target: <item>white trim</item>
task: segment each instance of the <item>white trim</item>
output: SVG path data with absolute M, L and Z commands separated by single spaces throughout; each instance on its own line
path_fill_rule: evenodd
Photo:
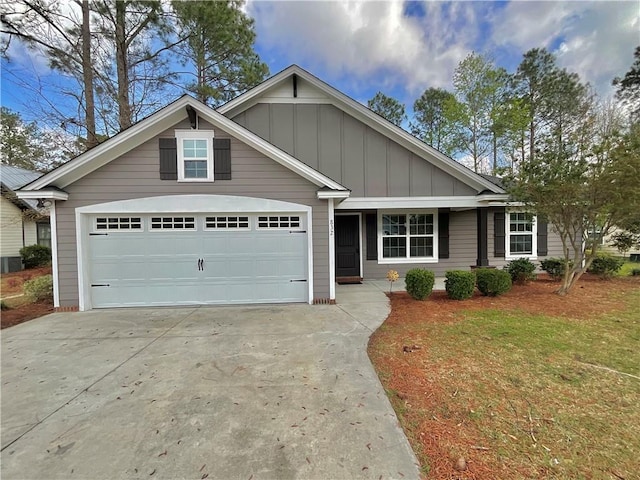
M 510 227 L 510 213 L 528 213 L 523 210 L 506 210 L 505 215 L 505 260 L 515 260 L 521 258 L 526 258 L 531 260 L 535 260 L 538 258 L 537 249 L 537 228 L 538 224 L 536 215 L 532 215 L 532 254 L 517 253 L 512 255 L 510 251 L 510 238 L 511 234 Z M 528 235 L 530 232 L 514 232 L 513 235 Z
M 328 222 L 329 268 L 329 296 L 330 300 L 335 300 L 336 296 L 336 289 L 335 284 L 336 280 L 335 269 L 335 224 L 334 201 L 331 197 L 328 201 Z
M 52 270 L 53 284 L 53 291 L 54 307 L 60 307 L 59 275 L 58 258 L 57 220 L 56 207 L 56 203 L 54 200 L 49 210 L 49 214 L 51 233 Z
M 215 177 L 214 166 L 214 161 L 213 140 L 215 135 L 213 130 L 175 130 L 174 135 L 175 133 L 177 152 L 177 166 L 178 176 L 177 181 L 186 183 L 191 182 L 214 182 Z M 190 178 L 185 177 L 185 170 L 184 165 L 185 161 L 184 154 L 184 140 L 207 140 L 207 155 L 206 159 L 207 165 L 207 178 Z
M 76 208 L 75 214 L 76 228 L 76 249 L 78 274 L 78 295 L 79 311 L 92 310 L 89 280 L 90 279 L 89 264 L 85 257 L 87 253 L 87 249 L 83 247 L 85 238 L 88 243 L 88 236 L 90 228 L 88 216 L 81 213 L 80 209 Z
M 377 217 L 378 228 L 377 233 L 378 257 L 378 264 L 417 264 L 438 263 L 439 259 L 438 244 L 438 211 L 431 209 L 408 209 L 406 210 L 378 210 Z M 386 214 L 398 215 L 423 214 L 430 214 L 433 218 L 433 233 L 430 235 L 415 235 L 421 237 L 426 237 L 431 236 L 433 239 L 433 257 L 413 257 L 391 258 L 384 258 L 383 253 L 383 234 L 382 229 L 383 227 L 382 216 Z M 410 244 L 409 240 L 411 236 L 409 233 L 409 227 L 407 227 L 407 233 L 404 235 L 407 240 L 406 251 L 408 256 L 410 253 Z
M 314 287 L 312 213 L 312 207 L 306 205 L 260 198 L 220 195 L 172 195 L 168 196 L 151 197 L 103 203 L 75 209 L 78 276 L 79 311 L 84 311 L 92 309 L 89 280 L 90 276 L 90 266 L 87 259 L 88 251 L 86 246 L 91 228 L 89 220 L 91 215 L 118 213 L 154 214 L 173 213 L 240 213 L 282 212 L 299 214 L 306 217 L 306 226 L 308 250 L 308 260 L 307 264 L 308 274 L 308 303 L 313 304 L 313 298 Z
M 64 192 L 59 190 L 49 190 L 27 191 L 18 190 L 14 192 L 18 198 L 23 199 L 40 199 L 63 200 L 67 200 L 69 196 L 68 192 Z
M 336 190 L 330 191 L 323 190 L 317 192 L 317 199 L 344 199 L 350 196 L 351 192 L 347 190 L 343 190 L 337 191 Z
M 361 104 L 296 65 L 292 65 L 245 93 L 218 108 L 218 112 L 232 116 L 236 115 L 258 102 L 261 95 L 274 86 L 295 74 L 312 85 L 332 100 L 332 102 L 337 108 L 346 112 L 375 130 L 398 143 L 417 155 L 423 158 L 428 154 L 430 163 L 459 179 L 464 178 L 463 182 L 479 190 L 489 190 L 496 193 L 501 193 L 505 191 L 498 186 L 406 132 L 401 128 L 394 125 Z
M 295 212 L 306 213 L 312 208 L 306 205 L 262 198 L 225 195 L 207 195 L 195 194 L 193 195 L 170 195 L 109 202 L 76 208 L 76 210 L 84 214 L 136 213 L 140 214 L 149 213 L 179 213 L 183 214 L 192 213 L 248 213 L 271 212 Z
M 188 95 L 184 96 L 131 127 L 22 188 L 26 191 L 38 190 L 50 185 L 62 188 L 74 182 L 175 125 L 187 117 L 186 106 L 194 107 L 202 119 L 208 122 L 297 174 L 318 186 L 339 190 L 347 190 L 344 186 L 317 171 L 202 103 Z
M 338 216 L 358 216 L 358 226 L 359 248 L 359 263 L 360 277 L 364 277 L 363 270 L 363 237 L 362 212 L 336 212 L 335 215 Z
M 355 210 L 362 209 L 424 209 L 447 208 L 470 208 L 485 207 L 497 197 L 507 199 L 507 195 L 503 194 L 499 195 L 459 196 L 432 196 L 428 197 L 424 196 L 406 197 L 348 197 L 335 208 L 340 209 L 351 209 Z

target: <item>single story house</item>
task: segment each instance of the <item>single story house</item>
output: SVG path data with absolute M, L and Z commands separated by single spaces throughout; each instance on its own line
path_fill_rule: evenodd
M 0 274 L 22 270 L 23 266 L 20 251 L 22 247 L 37 244 L 51 247 L 51 234 L 48 215 L 43 210 L 38 208 L 36 200 L 25 200 L 17 197 L 15 191 L 20 187 L 40 177 L 41 173 L 7 165 L 0 165 L 0 187 L 1 191 L 0 208 Z
M 534 259 L 560 254 L 560 243 L 543 222 L 517 210 L 506 209 L 508 196 L 498 184 L 470 170 L 407 133 L 294 64 L 216 110 L 186 95 L 126 130 L 21 189 L 20 198 L 52 200 L 53 263 L 56 308 L 85 310 L 102 307 L 297 302 L 334 303 L 336 281 L 384 278 L 389 268 L 402 274 L 412 267 L 425 267 L 442 276 L 448 269 L 468 269 L 472 266 L 501 266 L 511 259 L 524 256 Z

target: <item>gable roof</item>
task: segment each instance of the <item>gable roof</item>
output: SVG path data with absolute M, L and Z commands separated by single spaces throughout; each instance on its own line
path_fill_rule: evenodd
M 269 92 L 276 89 L 295 75 L 308 82 L 325 96 L 331 104 L 364 123 L 371 128 L 394 141 L 413 153 L 429 162 L 480 192 L 486 191 L 502 194 L 506 192 L 499 186 L 423 142 L 369 109 L 308 72 L 297 65 L 292 65 L 268 79 L 259 85 L 221 106 L 216 110 L 229 117 L 233 117 L 246 110 L 259 102 L 260 98 Z
M 188 95 L 184 95 L 173 102 L 132 126 L 23 187 L 21 192 L 39 190 L 49 187 L 55 187 L 62 189 L 134 148 L 149 140 L 188 117 L 187 106 L 194 108 L 202 119 L 221 129 L 280 164 L 320 187 L 348 192 L 347 188 L 300 161 L 199 101 Z

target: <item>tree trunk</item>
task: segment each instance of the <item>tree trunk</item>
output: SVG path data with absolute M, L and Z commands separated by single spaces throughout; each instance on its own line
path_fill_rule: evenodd
M 132 125 L 132 119 L 131 108 L 129 100 L 129 84 L 127 48 L 125 31 L 126 13 L 126 1 L 115 1 L 116 12 L 115 19 L 116 23 L 115 28 L 116 60 L 117 70 L 118 94 L 119 124 L 121 131 Z
M 82 12 L 82 57 L 83 83 L 85 99 L 85 118 L 87 138 L 86 141 L 86 148 L 90 149 L 94 147 L 99 143 L 96 134 L 95 107 L 94 96 L 93 73 L 93 66 L 91 60 L 91 41 L 90 18 L 90 12 L 88 0 L 82 0 L 81 4 Z
M 497 135 L 494 131 L 493 134 L 493 160 L 492 175 L 496 175 L 498 167 L 497 162 Z

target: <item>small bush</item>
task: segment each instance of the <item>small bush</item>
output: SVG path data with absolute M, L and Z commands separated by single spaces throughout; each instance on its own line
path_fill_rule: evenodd
M 423 300 L 431 294 L 435 280 L 435 276 L 433 272 L 425 269 L 415 268 L 408 271 L 405 276 L 405 287 L 408 294 L 413 298 L 417 300 Z
M 52 275 L 44 275 L 28 281 L 24 283 L 24 294 L 32 301 L 38 301 L 52 299 L 53 293 L 53 284 Z
M 635 268 L 631 270 L 631 276 L 640 276 L 640 268 Z
M 45 266 L 51 263 L 51 249 L 48 247 L 40 245 L 29 245 L 31 246 L 26 246 L 20 249 L 20 253 L 23 262 L 26 269 Z
M 594 259 L 588 270 L 588 272 L 595 274 L 605 279 L 613 277 L 622 267 L 624 263 L 622 259 L 607 255 L 600 255 Z
M 563 277 L 565 270 L 565 260 L 560 258 L 549 258 L 541 261 L 541 268 L 546 272 L 552 277 L 557 280 Z M 572 267 L 573 263 L 569 262 L 569 267 Z
M 449 297 L 450 298 L 456 300 L 462 300 L 470 298 L 473 294 L 476 281 L 476 277 L 474 271 L 466 271 L 455 270 L 451 271 L 447 271 L 445 277 L 445 288 Z
M 513 283 L 524 284 L 531 280 L 535 279 L 534 270 L 535 272 L 536 266 L 529 259 L 523 257 L 509 262 L 504 268 L 510 274 Z
M 3 301 L 4 300 L 0 301 L 0 310 L 3 311 L 9 310 L 9 306 Z
M 476 277 L 476 284 L 481 293 L 486 296 L 497 296 L 507 292 L 512 288 L 512 281 L 509 273 L 503 270 L 482 268 L 475 271 Z

